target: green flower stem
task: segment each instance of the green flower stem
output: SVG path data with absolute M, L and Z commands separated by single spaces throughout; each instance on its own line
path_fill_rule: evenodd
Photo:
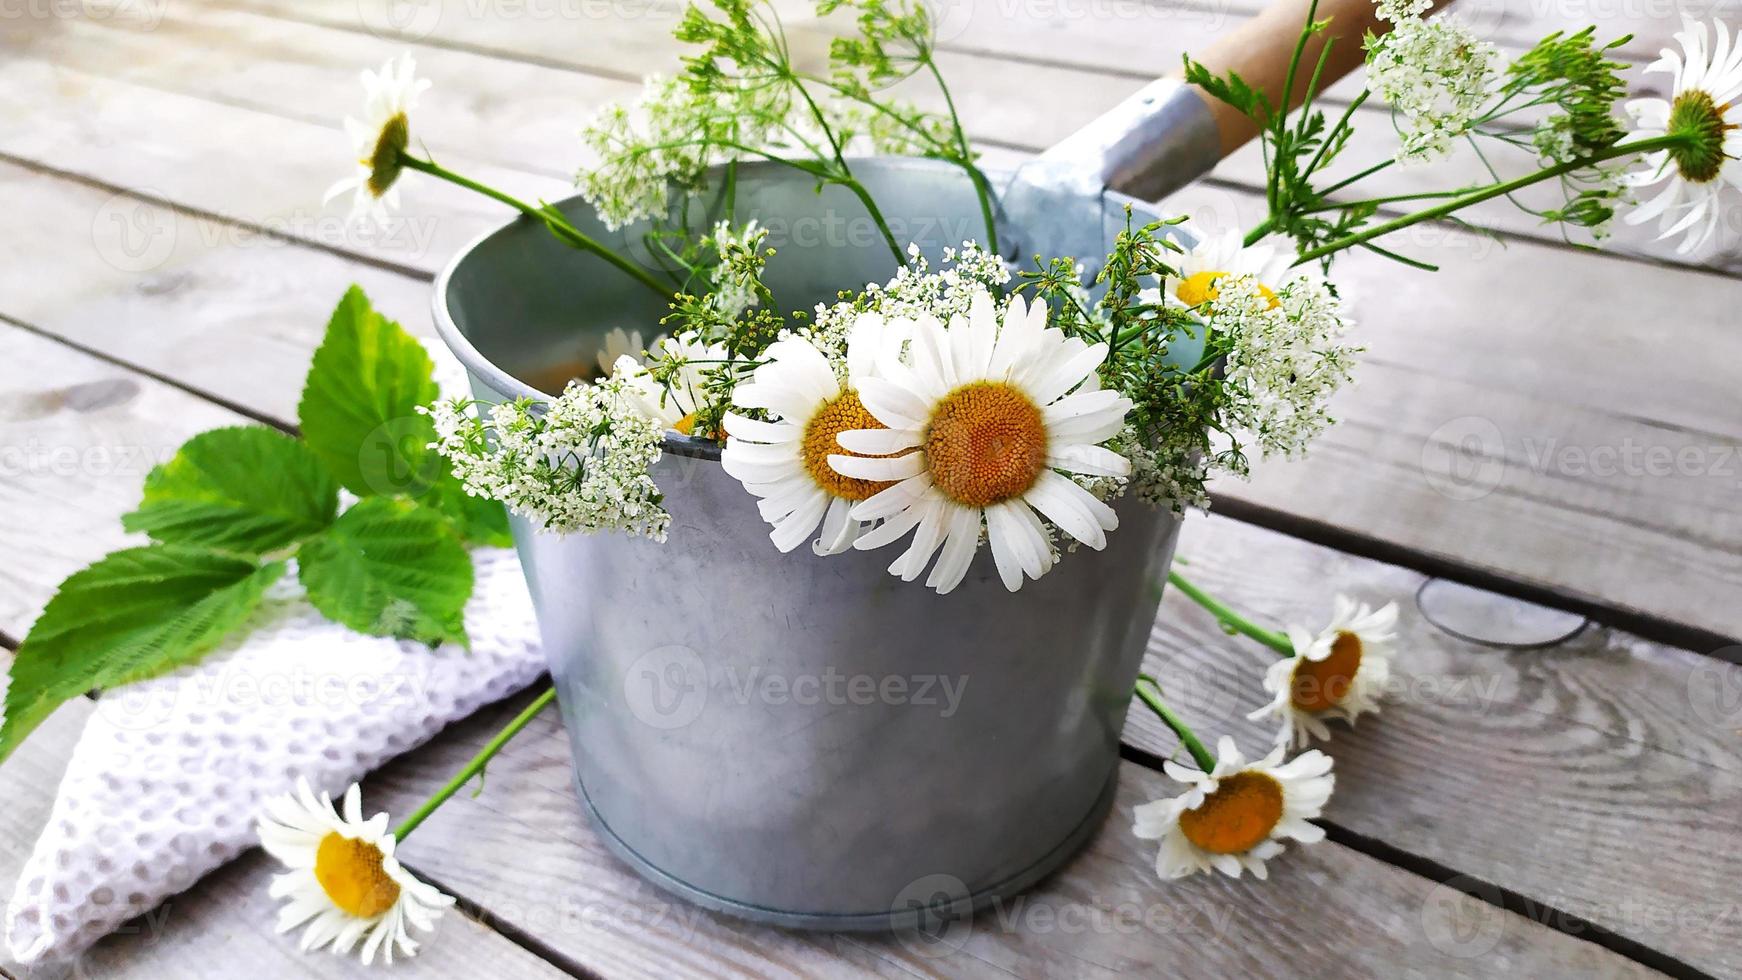
M 1134 689 L 1136 696 L 1156 714 L 1176 735 L 1202 771 L 1208 773 L 1214 771 L 1216 759 L 1190 728 L 1160 700 L 1160 687 L 1152 676 L 1140 674 Z
M 898 268 L 906 264 L 906 257 L 886 220 L 869 191 L 854 177 L 834 178 L 834 182 L 849 189 L 861 202 L 881 232 Z
M 1347 236 L 1302 254 L 1296 261 L 1296 265 L 1316 260 L 1423 221 L 1444 217 L 1466 207 L 1497 197 L 1504 196 L 1541 181 L 1554 178 L 1610 160 L 1685 145 L 1689 138 L 1682 134 L 1667 134 L 1659 137 L 1620 143 L 1596 154 L 1555 165 L 1524 176 L 1459 195 L 1442 203 Z
M 439 807 L 482 771 L 490 760 L 539 713 L 554 700 L 555 690 L 554 684 L 543 692 L 480 750 L 454 777 L 419 808 L 394 829 L 393 834 L 396 839 L 402 841 Z
M 925 63 L 944 98 L 953 129 L 960 158 L 959 163 L 968 174 L 974 184 L 987 234 L 987 247 L 993 254 L 999 251 L 990 190 L 986 177 L 972 162 L 972 152 L 960 120 L 953 97 L 940 71 L 932 58 L 926 57 Z
M 1293 656 L 1295 652 L 1291 641 L 1282 633 L 1259 626 L 1208 594 L 1176 572 L 1170 570 L 1168 582 L 1208 611 L 1219 621 L 1236 632 L 1249 637 L 1270 647 L 1282 656 Z
M 542 222 L 559 239 L 570 245 L 598 256 L 666 299 L 674 293 L 670 286 L 663 284 L 644 269 L 577 229 L 553 207 L 535 207 L 510 195 L 446 169 L 430 160 L 421 159 L 402 152 L 399 161 L 407 168 L 426 173 L 498 201 Z

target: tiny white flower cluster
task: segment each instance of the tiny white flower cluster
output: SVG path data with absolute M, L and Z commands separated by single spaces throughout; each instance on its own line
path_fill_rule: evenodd
M 789 94 L 783 86 L 744 83 L 727 89 L 732 97 L 722 98 L 719 92 L 699 98 L 682 79 L 666 79 L 656 75 L 647 79 L 640 99 L 631 105 L 612 104 L 599 112 L 582 131 L 583 146 L 596 159 L 576 175 L 577 188 L 611 230 L 641 219 L 662 216 L 667 212 L 669 190 L 674 181 L 682 185 L 694 183 L 708 166 L 743 155 L 733 145 L 756 148 L 768 145 L 788 111 Z
M 575 381 L 545 407 L 527 400 L 491 405 L 484 420 L 473 411 L 474 402 L 459 400 L 439 402 L 428 411 L 438 435 L 433 447 L 447 458 L 469 494 L 500 500 L 512 512 L 556 533 L 618 531 L 664 541 L 671 520 L 649 470 L 661 457 L 664 427 L 638 411 L 623 378 L 613 378 L 594 384 Z
M 1147 439 L 1128 425 L 1121 435 L 1108 444 L 1112 449 L 1130 460 L 1132 469 L 1127 486 L 1140 501 L 1156 506 L 1167 506 L 1178 515 L 1192 508 L 1208 511 L 1211 502 L 1203 487 L 1208 475 L 1207 463 L 1197 444 L 1188 438 L 1192 433 L 1166 432 Z
M 935 273 L 918 245 L 911 242 L 907 248 L 908 262 L 887 283 L 868 283 L 858 301 L 816 305 L 813 324 L 800 334 L 837 364 L 844 363 L 848 334 L 859 313 L 875 312 L 889 319 L 911 320 L 930 315 L 946 323 L 952 316 L 967 315 L 974 296 L 980 292 L 997 293 L 1012 277 L 1003 259 L 976 242 L 965 240 L 960 248 L 944 247 L 939 268 Z
M 1231 428 L 1246 431 L 1266 455 L 1292 456 L 1304 452 L 1309 442 L 1333 421 L 1325 410 L 1328 399 L 1348 381 L 1358 348 L 1338 343 L 1352 324 L 1342 316 L 1339 302 L 1327 283 L 1317 276 L 1301 275 L 1287 281 L 1272 299 L 1257 280 L 1247 276 L 1231 277 L 1219 284 L 1219 295 L 1210 302 L 1209 322 L 1215 330 L 1226 332 L 1234 342 L 1226 360 L 1225 381 L 1228 398 L 1223 417 Z
M 1448 14 L 1428 21 L 1421 16 L 1432 6 L 1429 0 L 1379 0 L 1378 16 L 1394 25 L 1390 33 L 1369 37 L 1367 63 L 1369 89 L 1390 105 L 1398 117 L 1400 145 L 1396 158 L 1400 163 L 1428 161 L 1447 154 L 1453 140 L 1468 131 L 1493 91 L 1498 55 L 1493 45 L 1477 39 L 1469 29 Z

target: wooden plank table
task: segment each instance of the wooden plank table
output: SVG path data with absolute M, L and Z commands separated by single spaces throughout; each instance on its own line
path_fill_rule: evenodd
M 1151 847 L 1129 835 L 1131 807 L 1171 791 L 1157 768 L 1174 743 L 1145 711 L 1130 715 L 1118 808 L 1089 850 L 1030 894 L 989 911 L 945 951 L 890 937 L 798 933 L 750 926 L 673 901 L 619 864 L 582 820 L 555 715 L 540 718 L 494 765 L 484 794 L 458 797 L 421 828 L 406 860 L 463 902 L 420 958 L 396 970 L 426 976 L 959 975 L 1742 976 L 1742 708 L 1724 698 L 1742 682 L 1742 522 L 1739 512 L 1742 229 L 1726 227 L 1713 253 L 1690 263 L 1644 234 L 1623 235 L 1606 254 L 1574 250 L 1502 207 L 1471 215 L 1493 238 L 1443 226 L 1418 228 L 1409 249 L 1446 267 L 1437 277 L 1354 256 L 1341 266 L 1369 354 L 1335 410 L 1343 420 L 1304 462 L 1262 464 L 1251 482 L 1217 485 L 1217 516 L 1192 518 L 1180 546 L 1197 579 L 1248 610 L 1282 622 L 1321 619 L 1335 590 L 1404 606 L 1398 696 L 1379 717 L 1337 733 L 1338 791 L 1324 819 L 1329 841 L 1285 855 L 1269 880 L 1157 882 Z M 676 4 L 431 4 L 397 25 L 357 0 L 211 0 L 164 5 L 115 0 L 0 20 L 0 421 L 0 644 L 14 647 L 63 575 L 127 540 L 115 518 L 135 502 L 143 473 L 196 431 L 243 420 L 291 426 L 301 379 L 333 301 L 353 281 L 413 331 L 428 334 L 428 280 L 460 244 L 504 217 L 485 202 L 420 181 L 407 186 L 405 220 L 388 236 L 348 231 L 317 201 L 342 166 L 338 120 L 356 103 L 355 71 L 408 48 L 436 84 L 415 124 L 445 161 L 527 195 L 563 195 L 581 120 L 677 57 L 667 33 Z M 1257 8 L 1258 0 L 1031 4 L 957 2 L 942 58 L 977 140 L 1001 163 L 1034 152 Z M 362 975 L 350 960 L 302 956 L 272 930 L 267 861 L 252 854 L 98 945 L 78 966 L 89 977 Z M 1149 665 L 1191 721 L 1259 746 L 1257 653 L 1170 592 L 1152 634 Z M 0 772 L 0 886 L 10 891 L 91 703 L 64 707 Z M 1415 594 L 1436 576 L 1497 623 L 1538 614 L 1537 602 L 1591 617 L 1577 637 L 1545 649 L 1495 650 L 1442 632 L 1416 612 Z M 425 796 L 519 705 L 491 707 L 373 775 L 369 802 L 398 811 Z M 1249 224 L 1262 201 L 1258 159 L 1247 151 L 1171 202 L 1204 218 Z M 1508 50 L 1585 15 L 1482 2 L 1470 16 Z M 1600 31 L 1638 34 L 1623 55 L 1637 65 L 1653 56 L 1675 21 L 1616 9 Z M 1400 172 L 1394 190 L 1471 175 L 1476 161 L 1455 157 L 1431 172 Z M 1629 449 L 1701 462 L 1672 471 L 1597 463 Z M 800 54 L 813 57 L 826 32 L 797 13 L 790 24 Z

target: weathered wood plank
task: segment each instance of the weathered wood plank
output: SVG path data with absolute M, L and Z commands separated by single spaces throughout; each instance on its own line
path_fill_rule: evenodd
M 244 970 L 254 977 L 361 977 L 377 975 L 352 957 L 297 953 L 295 937 L 274 934 L 277 903 L 267 892 L 276 865 L 262 854 L 253 851 L 98 943 L 74 963 L 25 969 L 0 952 L 0 967 L 23 980 L 46 980 L 51 977 L 152 978 L 229 978 Z M 8 804 L 0 809 L 0 894 L 10 895 L 36 837 L 48 819 L 58 785 L 87 717 L 96 709 L 93 702 L 81 698 L 62 707 L 0 769 L 0 795 Z M 570 976 L 461 913 L 450 913 L 420 957 L 397 965 L 394 973 L 417 977 L 488 976 L 516 980 Z
M 473 237 L 505 220 L 508 209 L 453 186 L 431 181 L 411 189 L 408 215 L 382 229 L 364 229 L 344 223 L 344 205 L 321 206 L 322 195 L 343 172 L 343 144 L 333 127 L 256 112 L 81 73 L 25 57 L 10 57 L 0 64 L 0 117 L 34 120 L 31 126 L 8 126 L 0 136 L 0 154 L 35 162 L 236 223 L 246 232 L 264 230 L 428 275 Z M 498 168 L 458 154 L 443 154 L 445 164 L 530 199 L 568 194 L 566 179 Z M 156 225 L 129 231 L 135 252 L 126 262 L 145 262 L 156 254 L 149 249 L 171 239 Z M 115 226 L 137 215 L 97 215 Z M 42 112 L 43 106 L 67 105 L 67 112 Z M 194 229 L 221 227 L 213 222 Z
M 0 162 L 0 204 L 14 233 L 0 239 L 0 313 L 145 369 L 163 372 L 183 384 L 281 422 L 293 423 L 307 364 L 339 295 L 355 282 L 414 334 L 432 336 L 427 280 L 261 234 L 235 224 Z
M 435 876 L 475 895 L 504 922 L 531 923 L 544 940 L 609 976 L 734 975 L 1074 976 L 1157 975 L 1179 971 L 1248 975 L 1397 976 L 1400 969 L 1433 976 L 1483 976 L 1501 969 L 1536 975 L 1629 975 L 1649 973 L 1638 965 L 1494 907 L 1454 900 L 1449 890 L 1329 843 L 1281 858 L 1267 883 L 1202 878 L 1168 885 L 1156 881 L 1151 846 L 1128 833 L 1133 806 L 1168 791 L 1160 775 L 1127 763 L 1116 810 L 1086 853 L 1031 892 L 973 919 L 971 931 L 935 948 L 910 938 L 793 933 L 753 926 L 690 907 L 645 884 L 612 858 L 584 819 L 572 787 L 568 744 L 553 711 L 540 718 L 492 764 L 488 786 L 476 799 L 460 794 L 407 841 L 403 852 Z M 385 768 L 367 786 L 383 799 L 413 799 L 442 780 L 507 714 L 507 708 L 456 725 L 423 751 Z M 1474 915 L 1494 941 L 1484 949 L 1452 939 L 1452 914 Z
M 1218 517 L 1189 523 L 1180 548 L 1185 573 L 1214 594 L 1268 622 L 1323 626 L 1334 588 L 1375 604 L 1396 600 L 1402 608 L 1391 701 L 1354 729 L 1337 723 L 1326 750 L 1337 759 L 1338 787 L 1325 817 L 1341 826 L 1568 912 L 1719 976 L 1742 970 L 1742 928 L 1727 900 L 1742 865 L 1742 707 L 1727 699 L 1742 678 L 1741 667 L 1597 626 L 1550 650 L 1490 650 L 1446 635 L 1423 618 L 1412 602 L 1423 576 Z M 1230 733 L 1252 752 L 1267 744 L 1276 726 L 1244 717 L 1269 701 L 1260 681 L 1273 655 L 1249 640 L 1229 637 L 1187 598 L 1170 589 L 1152 637 L 1148 668 L 1197 732 Z M 1150 713 L 1134 705 L 1126 739 L 1165 756 L 1176 752 L 1177 741 Z

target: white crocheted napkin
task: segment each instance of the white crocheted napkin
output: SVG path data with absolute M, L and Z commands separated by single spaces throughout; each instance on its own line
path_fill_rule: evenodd
M 26 965 L 70 958 L 130 918 L 142 914 L 256 843 L 254 821 L 264 799 L 292 791 L 299 776 L 337 795 L 348 783 L 433 736 L 446 725 L 531 684 L 545 668 L 526 584 L 512 550 L 475 551 L 476 587 L 465 614 L 472 650 L 358 635 L 325 619 L 304 600 L 292 574 L 279 581 L 245 631 L 198 665 L 118 690 L 100 701 L 74 750 L 49 820 L 24 868 L 9 907 L 6 936 L 15 959 Z

